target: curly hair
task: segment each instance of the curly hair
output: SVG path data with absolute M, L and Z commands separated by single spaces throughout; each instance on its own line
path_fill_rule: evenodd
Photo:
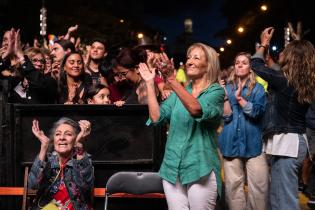
M 229 83 L 233 84 L 233 88 L 236 88 L 237 90 L 237 83 L 238 77 L 236 76 L 235 69 L 235 65 L 236 59 L 240 56 L 245 56 L 248 60 L 250 64 L 251 60 L 251 55 L 249 53 L 245 52 L 240 52 L 235 56 L 234 63 L 234 68 L 230 75 L 229 80 L 228 78 L 228 83 Z M 248 96 L 250 95 L 252 91 L 255 86 L 256 82 L 256 75 L 252 69 L 250 69 L 250 73 L 248 77 L 247 76 L 248 84 L 248 91 L 246 95 Z
M 312 103 L 315 99 L 315 49 L 311 42 L 304 40 L 294 40 L 286 46 L 282 53 L 282 57 L 281 57 L 279 62 L 284 75 L 288 79 L 288 84 L 294 88 L 297 92 L 297 99 L 300 104 L 307 103 Z

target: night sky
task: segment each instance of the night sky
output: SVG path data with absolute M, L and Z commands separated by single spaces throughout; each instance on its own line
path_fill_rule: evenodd
M 165 31 L 171 42 L 181 33 L 183 32 L 184 27 L 183 23 L 186 18 L 192 19 L 193 23 L 193 34 L 196 39 L 209 44 L 213 45 L 218 46 L 222 44 L 223 40 L 214 36 L 218 32 L 226 27 L 226 19 L 221 15 L 220 10 L 220 6 L 222 6 L 222 1 L 218 0 L 211 1 L 209 3 L 199 4 L 203 1 L 185 1 L 181 2 L 182 8 L 176 9 L 176 5 L 174 5 L 174 9 L 171 13 L 166 16 L 162 17 L 151 15 L 149 14 L 145 21 L 152 26 L 159 28 L 164 31 Z M 186 5 L 186 7 L 183 6 Z
M 213 35 L 225 27 L 226 23 L 225 19 L 220 14 L 219 9 L 221 0 L 196 0 L 192 1 L 186 0 L 177 1 L 165 0 L 160 0 L 157 2 L 151 2 L 143 0 L 125 1 L 109 1 L 93 0 L 85 1 L 79 0 L 75 1 L 47 0 L 45 2 L 48 13 L 48 22 L 56 15 L 61 14 L 68 14 L 69 18 L 68 23 L 64 22 L 60 25 L 60 33 L 63 33 L 64 29 L 75 22 L 81 23 L 80 17 L 75 14 L 80 5 L 93 11 L 100 14 L 110 11 L 114 16 L 126 19 L 130 18 L 142 22 L 153 29 L 162 31 L 168 39 L 168 42 L 171 42 L 184 31 L 184 19 L 191 18 L 193 22 L 193 27 L 194 37 L 198 40 L 211 44 L 219 45 L 223 41 Z M 41 0 L 30 0 L 24 1 L 12 0 L 7 2 L 8 10 L 14 10 L 18 13 L 14 15 L 10 12 L 6 14 L 5 19 L 7 18 L 5 25 L 8 26 L 12 25 L 18 27 L 22 27 L 27 34 L 38 34 L 39 26 L 39 10 L 41 6 Z M 156 4 L 154 7 L 150 4 Z M 73 4 L 70 2 L 78 2 Z M 48 25 L 48 33 L 50 25 Z M 54 28 L 53 32 L 57 31 Z
M 193 20 L 193 36 L 194 40 L 206 43 L 216 48 L 225 45 L 226 51 L 221 55 L 225 62 L 230 62 L 237 51 L 253 51 L 255 42 L 258 41 L 262 29 L 268 26 L 276 27 L 274 43 L 281 47 L 283 43 L 283 30 L 289 20 L 295 25 L 300 19 L 303 23 L 303 31 L 306 32 L 305 38 L 313 42 L 315 41 L 314 13 L 311 1 L 303 0 L 289 0 L 265 1 L 269 7 L 268 13 L 262 14 L 258 6 L 264 1 L 250 0 L 176 0 L 161 0 L 157 1 L 137 0 L 114 1 L 106 0 L 46 0 L 45 4 L 48 11 L 48 32 L 59 35 L 64 34 L 69 26 L 79 24 L 78 35 L 88 39 L 98 36 L 105 36 L 113 39 L 112 45 L 116 47 L 122 38 L 141 31 L 152 35 L 157 31 L 167 38 L 166 44 L 171 45 L 184 31 L 184 21 L 187 17 Z M 0 0 L 0 27 L 1 31 L 12 26 L 22 29 L 22 37 L 29 41 L 35 35 L 39 36 L 39 12 L 43 0 Z M 245 24 L 247 32 L 243 35 L 237 34 L 236 29 L 239 24 Z M 230 38 L 234 41 L 230 47 L 225 44 L 226 38 Z M 118 19 L 125 19 L 125 26 L 119 25 Z

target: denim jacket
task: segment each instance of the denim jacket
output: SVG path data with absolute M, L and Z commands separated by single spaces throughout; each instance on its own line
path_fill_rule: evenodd
M 267 67 L 266 66 L 264 60 L 260 58 L 255 54 L 252 58 L 252 68 L 254 72 L 268 82 L 268 86 L 271 88 L 274 93 L 274 99 L 273 104 L 274 108 L 273 115 L 273 127 L 270 126 L 265 128 L 264 134 L 270 136 L 275 134 L 286 133 L 297 133 L 301 134 L 306 132 L 306 128 L 305 115 L 308 109 L 309 104 L 300 104 L 297 100 L 297 93 L 294 88 L 288 85 L 288 82 L 281 71 L 276 71 Z
M 78 160 L 73 157 L 66 163 L 64 170 L 64 182 L 70 198 L 75 210 L 88 210 L 92 203 L 92 192 L 94 184 L 94 170 L 91 159 L 89 154 L 85 154 L 85 156 L 80 160 Z M 37 156 L 34 162 L 30 171 L 28 179 L 28 184 L 29 188 L 37 190 L 37 195 L 33 202 L 31 209 L 34 210 L 41 209 L 40 206 L 42 207 L 48 204 L 53 199 L 53 195 L 58 191 L 61 182 L 60 175 L 58 176 L 60 168 L 59 163 L 58 157 L 56 152 L 52 152 L 47 155 L 47 162 L 42 162 Z
M 219 138 L 219 145 L 221 152 L 224 157 L 242 157 L 246 158 L 255 157 L 261 154 L 262 150 L 261 123 L 262 116 L 265 110 L 266 102 L 266 97 L 264 89 L 262 85 L 257 83 L 252 90 L 251 94 L 247 97 L 248 88 L 246 84 L 241 93 L 242 97 L 247 101 L 247 103 L 244 108 L 240 106 L 237 101 L 235 95 L 237 88 L 230 84 L 226 86 L 227 93 L 229 102 L 231 106 L 232 111 L 231 115 L 227 116 L 223 116 L 224 120 L 224 126 Z

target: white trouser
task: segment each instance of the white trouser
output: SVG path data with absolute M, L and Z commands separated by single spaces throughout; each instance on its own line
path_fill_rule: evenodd
M 205 176 L 195 182 L 189 184 L 183 185 L 177 180 L 176 185 L 173 184 L 163 179 L 163 183 L 164 193 L 165 193 L 168 206 L 168 210 L 214 210 L 216 205 L 217 193 L 217 184 L 215 174 L 214 172 L 211 172 L 210 175 Z

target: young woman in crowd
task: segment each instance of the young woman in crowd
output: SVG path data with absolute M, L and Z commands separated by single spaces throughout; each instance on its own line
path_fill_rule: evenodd
M 268 167 L 265 155 L 262 150 L 261 120 L 265 110 L 266 98 L 264 87 L 256 82 L 255 74 L 251 69 L 251 55 L 244 52 L 237 54 L 234 63 L 234 68 L 226 84 L 222 79 L 220 82 L 225 89 L 224 112 L 224 126 L 219 139 L 220 150 L 223 156 L 225 188 L 225 194 L 227 203 L 230 210 L 248 209 L 255 210 L 267 210 L 267 201 L 269 177 Z M 248 189 L 247 198 L 244 189 L 247 178 Z
M 92 84 L 92 80 L 89 74 L 85 73 L 83 59 L 82 55 L 76 52 L 71 52 L 65 56 L 61 64 L 61 69 L 59 83 L 59 103 L 64 104 L 84 104 L 84 98 L 88 87 Z

